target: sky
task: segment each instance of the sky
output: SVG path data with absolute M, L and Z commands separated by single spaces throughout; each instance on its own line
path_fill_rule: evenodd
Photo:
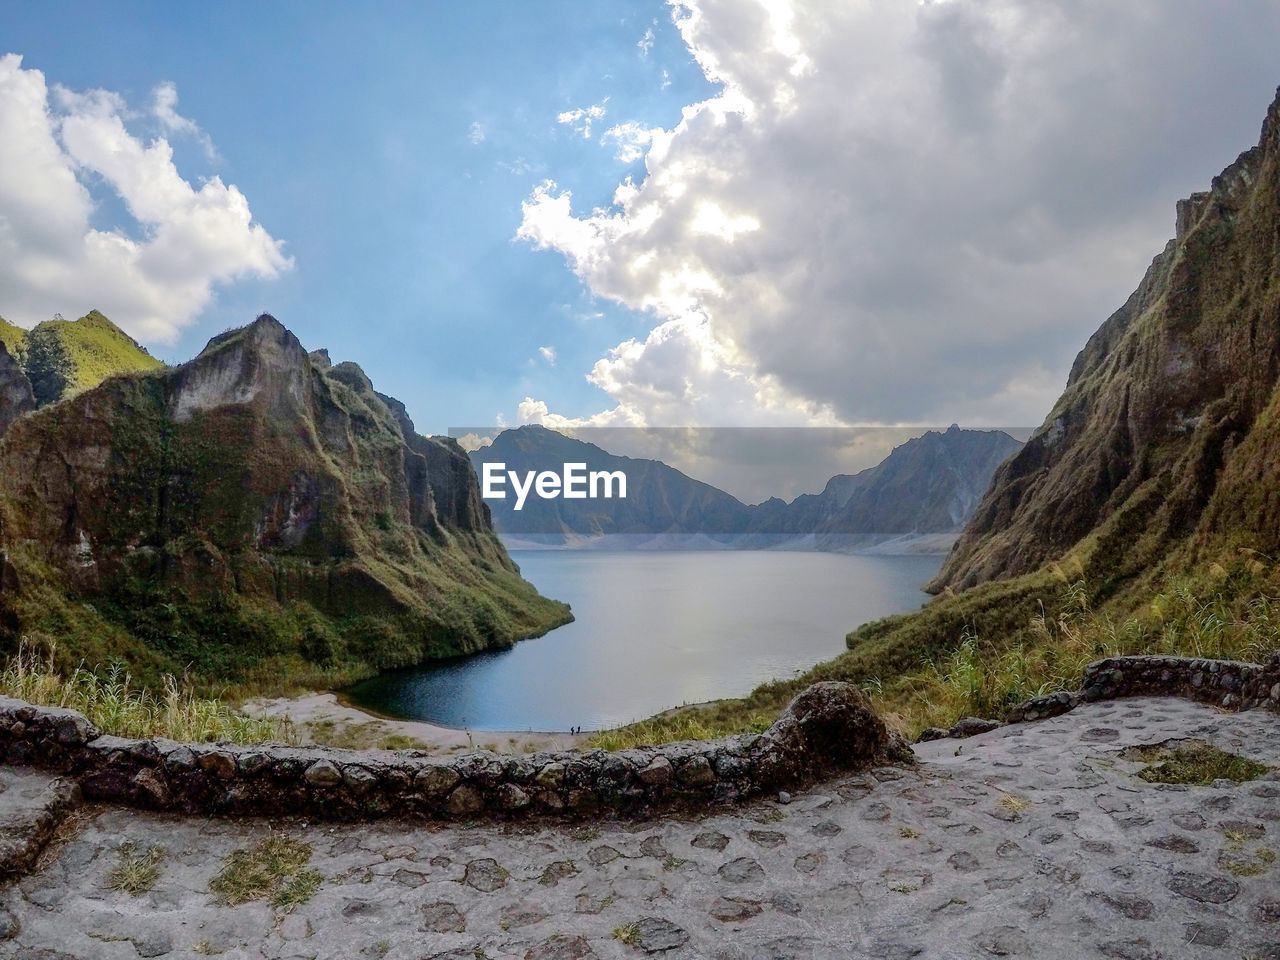
M 380 390 L 400 397 L 424 432 L 465 425 L 782 426 L 860 424 L 1036 425 L 1049 410 L 1083 341 L 1125 299 L 1173 231 L 1174 206 L 1253 144 L 1280 77 L 1280 0 L 971 0 L 832 3 L 738 0 L 544 2 L 535 3 L 7 4 L 0 7 L 0 315 L 24 325 L 99 308 L 167 362 L 191 358 L 211 335 L 270 311 L 311 347 L 360 363 Z

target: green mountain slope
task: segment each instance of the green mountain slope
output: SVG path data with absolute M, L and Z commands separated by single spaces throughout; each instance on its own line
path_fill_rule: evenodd
M 13 354 L 25 337 L 26 331 L 19 327 L 0 317 L 0 342 L 5 344 L 9 353 Z
M 509 645 L 569 620 L 567 607 L 542 597 L 524 580 L 495 536 L 466 455 L 452 440 L 418 436 L 399 403 L 378 395 L 357 365 L 313 362 L 290 331 L 265 315 L 250 326 L 215 337 L 196 359 L 174 369 L 112 377 L 99 386 L 20 418 L 0 439 L 0 643 L 12 648 L 22 636 L 41 635 L 55 641 L 66 664 L 124 659 L 141 678 L 191 668 L 199 682 L 276 689 L 349 679 L 380 669 Z
M 112 375 L 161 369 L 162 364 L 100 312 L 93 310 L 80 319 L 72 321 L 54 319 L 43 322 L 36 327 L 54 329 L 68 350 L 76 369 L 70 389 L 74 391 L 86 390 L 96 386 Z M 26 336 L 26 331 L 0 318 L 0 341 L 5 342 L 12 354 Z

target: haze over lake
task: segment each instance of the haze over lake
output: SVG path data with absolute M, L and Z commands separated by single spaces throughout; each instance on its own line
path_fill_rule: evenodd
M 577 620 L 540 638 L 519 643 L 512 649 L 378 675 L 346 692 L 353 703 L 389 715 L 478 730 L 564 731 L 572 726 L 599 729 L 641 719 L 680 704 L 743 695 L 764 680 L 787 677 L 844 651 L 844 634 L 864 622 L 916 608 L 929 598 L 920 588 L 940 567 L 941 555 L 865 556 L 781 551 L 711 552 L 516 551 L 511 553 L 525 575 L 544 595 L 570 602 Z

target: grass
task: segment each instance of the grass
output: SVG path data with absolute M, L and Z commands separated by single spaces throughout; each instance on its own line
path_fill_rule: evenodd
M 1019 814 L 1029 808 L 1031 802 L 1026 799 L 1016 795 L 1006 793 L 1001 795 L 999 802 L 1001 807 L 1013 814 Z
M 131 841 L 124 841 L 119 848 L 119 863 L 108 875 L 106 884 L 109 889 L 128 893 L 136 897 L 152 889 L 159 878 L 161 864 L 164 858 L 164 849 L 154 845 L 144 852 L 139 852 L 136 845 Z
M 288 911 L 312 898 L 324 879 L 321 873 L 306 868 L 312 856 L 312 846 L 307 842 L 274 834 L 253 847 L 234 850 L 224 861 L 222 869 L 210 882 L 210 888 L 221 905 L 233 906 L 256 900 L 265 900 L 281 911 Z
M 14 355 L 18 346 L 25 340 L 26 330 L 15 325 L 0 316 L 0 342 L 4 343 L 9 354 Z
M 1188 741 L 1181 743 L 1156 745 L 1133 748 L 1124 754 L 1125 759 L 1134 759 L 1148 764 L 1138 775 L 1140 779 L 1154 783 L 1194 785 L 1208 785 L 1218 780 L 1227 780 L 1238 783 L 1254 780 L 1268 772 L 1268 767 L 1251 759 L 1227 752 L 1202 741 Z
M 672 717 L 662 716 L 623 727 L 599 732 L 587 739 L 589 747 L 607 750 L 623 750 L 646 744 L 654 744 L 688 740 L 707 740 L 743 732 L 764 732 L 777 717 L 763 712 L 747 718 L 744 722 L 736 718 L 727 721 L 711 715 L 701 716 L 695 706 Z
M 75 365 L 75 374 L 69 389 L 75 391 L 90 389 L 110 376 L 122 373 L 143 372 L 160 368 L 164 365 L 149 353 L 102 314 L 95 310 L 75 321 L 53 319 L 40 325 L 54 328 L 66 347 Z
M 1220 867 L 1238 877 L 1252 877 L 1261 875 L 1269 870 L 1276 861 L 1276 853 L 1269 848 L 1263 847 L 1250 854 L 1246 853 L 1238 853 L 1224 854 L 1217 859 Z
M 625 945 L 634 945 L 638 943 L 639 939 L 639 926 L 635 923 L 630 923 L 614 928 L 613 938 Z
M 894 717 L 899 727 L 912 734 L 928 726 L 948 726 L 963 715 L 1000 718 L 1009 708 L 1032 697 L 1055 691 L 1077 689 L 1086 664 L 1104 657 L 1144 654 L 1159 654 L 1260 661 L 1280 645 L 1280 599 L 1264 594 L 1236 598 L 1221 588 L 1201 592 L 1185 580 L 1152 597 L 1144 609 L 1123 618 L 1093 609 L 1091 590 L 1084 579 L 1074 579 L 1063 587 L 1050 612 L 1043 605 L 1029 620 L 1022 640 L 1008 645 L 982 635 L 970 626 L 962 627 L 957 643 L 948 653 L 926 658 L 917 669 L 893 678 L 879 677 L 870 693 L 880 710 Z
M 81 666 L 65 676 L 56 669 L 56 646 L 24 641 L 0 672 L 0 694 L 38 705 L 68 708 L 82 713 L 104 733 L 129 738 L 161 737 L 190 742 L 231 742 L 235 743 L 296 742 L 296 732 L 287 720 L 250 717 L 233 709 L 221 700 L 197 697 L 189 684 L 170 675 L 164 676 L 159 694 L 135 687 L 128 672 L 116 664 L 99 673 Z
M 364 749 L 405 750 L 410 749 L 429 750 L 430 746 L 409 735 L 385 732 L 387 728 L 381 721 L 369 721 L 361 723 L 338 723 L 331 719 L 309 721 L 307 726 L 311 739 L 318 745 L 348 749 Z

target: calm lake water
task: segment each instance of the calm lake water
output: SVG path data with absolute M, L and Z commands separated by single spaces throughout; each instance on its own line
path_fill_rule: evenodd
M 544 594 L 570 603 L 577 620 L 540 638 L 519 643 L 513 649 L 379 675 L 346 692 L 352 702 L 387 715 L 479 730 L 560 731 L 575 726 L 596 730 L 640 719 L 681 704 L 742 695 L 764 680 L 787 677 L 844 651 L 844 634 L 866 621 L 916 608 L 928 598 L 919 588 L 939 569 L 942 556 L 868 556 L 772 551 L 679 552 L 511 551 L 525 576 Z

